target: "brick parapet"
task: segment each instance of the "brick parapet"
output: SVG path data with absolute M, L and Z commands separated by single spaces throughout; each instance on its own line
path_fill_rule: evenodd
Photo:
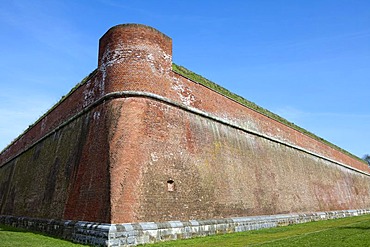
M 172 45 L 172 41 L 166 36 L 161 35 L 157 30 L 148 38 L 144 38 L 143 32 L 148 30 L 137 31 L 136 28 L 143 29 L 142 25 L 132 27 L 135 32 L 139 33 L 139 37 L 143 40 L 142 44 L 137 44 L 138 40 L 133 38 L 127 39 L 130 35 L 132 30 L 126 26 L 118 26 L 109 31 L 101 38 L 100 61 L 100 70 L 104 71 L 111 75 L 109 83 L 105 85 L 106 92 L 125 91 L 136 91 L 153 93 L 190 106 L 226 119 L 234 122 L 249 129 L 263 133 L 267 135 L 301 147 L 310 151 L 353 167 L 370 173 L 370 169 L 365 163 L 358 160 L 331 147 L 284 124 L 246 107 L 208 88 L 172 71 L 170 62 L 172 55 L 171 49 Z M 148 40 L 153 43 L 148 45 Z M 126 48 L 124 44 L 128 44 Z M 152 57 L 156 59 L 148 59 Z
M 355 168 L 369 173 L 370 169 L 367 164 L 356 159 L 330 146 L 284 124 L 245 106 L 214 91 L 213 90 L 195 82 L 176 73 L 174 73 L 174 81 L 177 81 L 177 88 L 182 89 L 176 91 L 180 96 L 176 99 L 181 101 L 204 111 L 214 114 L 219 117 L 232 121 L 248 129 L 262 133 L 266 135 L 294 145 L 299 146 L 312 152 L 351 166 Z

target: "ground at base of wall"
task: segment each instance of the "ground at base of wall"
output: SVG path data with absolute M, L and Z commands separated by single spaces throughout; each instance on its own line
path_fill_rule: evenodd
M 134 246 L 140 244 L 160 242 L 168 240 L 185 239 L 196 237 L 235 232 L 241 232 L 266 228 L 323 220 L 357 216 L 370 213 L 370 209 L 362 209 L 358 210 L 348 210 L 299 214 L 285 214 L 264 216 L 238 217 L 222 219 L 179 221 L 171 221 L 159 223 L 152 222 L 117 224 L 104 224 L 88 222 L 74 221 L 60 221 L 9 216 L 0 216 L 0 224 L 8 225 L 42 232 L 79 243 L 100 246 Z
M 273 228 L 227 234 L 221 234 L 200 238 L 187 239 L 150 244 L 143 246 L 152 247 L 186 247 L 238 247 L 255 246 L 274 247 L 281 246 L 288 247 L 305 246 L 326 247 L 331 246 L 335 247 L 342 246 L 350 247 L 369 246 L 370 240 L 369 228 L 370 218 L 370 214 L 365 215 L 313 222 L 305 223 Z
M 0 247 L 12 247 L 16 246 L 29 247 L 51 247 L 49 246 L 56 247 L 86 247 L 86 245 L 78 244 L 52 236 L 42 233 L 14 227 L 0 224 Z

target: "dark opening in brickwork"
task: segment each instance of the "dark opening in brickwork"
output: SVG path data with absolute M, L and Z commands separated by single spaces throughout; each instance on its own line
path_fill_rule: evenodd
M 167 181 L 167 191 L 171 192 L 175 191 L 175 184 L 173 180 L 171 179 Z

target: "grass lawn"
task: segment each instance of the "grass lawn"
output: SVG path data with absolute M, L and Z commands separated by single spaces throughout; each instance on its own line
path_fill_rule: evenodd
M 12 247 L 16 246 L 27 247 L 70 247 L 86 246 L 87 245 L 82 245 L 71 243 L 71 242 L 47 236 L 40 233 L 36 233 L 30 232 L 26 230 L 16 228 L 2 225 L 0 225 L 0 247 Z
M 355 247 L 364 246 L 370 246 L 370 215 L 362 215 L 364 216 L 353 217 L 331 220 L 321 221 L 267 229 L 222 235 L 211 236 L 209 237 L 174 241 L 155 244 L 144 245 L 150 247 L 173 247 L 187 246 L 202 247 L 223 247 L 228 246 L 232 247 L 243 246 L 327 246 L 351 246 Z
M 353 217 L 331 220 L 321 221 L 275 228 L 214 236 L 184 240 L 172 241 L 154 244 L 144 245 L 150 247 L 170 247 L 191 246 L 197 247 L 258 246 L 351 246 L 355 247 L 362 246 L 370 246 L 370 215 L 362 215 L 364 216 Z M 46 236 L 42 234 L 34 233 L 7 226 L 0 225 L 0 246 L 30 246 L 34 247 L 45 246 L 66 247 L 87 246 L 83 245 L 74 244 L 70 242 Z

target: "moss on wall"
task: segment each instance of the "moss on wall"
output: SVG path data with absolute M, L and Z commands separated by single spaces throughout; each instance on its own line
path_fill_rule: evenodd
M 153 103 L 145 109 L 138 104 L 137 109 L 145 110 L 143 116 L 160 121 L 155 125 L 149 125 L 141 134 L 140 143 L 135 143 L 134 150 L 141 150 L 141 167 L 144 161 L 141 183 L 140 221 L 149 221 L 204 219 L 299 212 L 307 212 L 362 208 L 368 208 L 370 204 L 370 184 L 369 177 L 336 164 L 281 144 L 196 115 L 157 103 Z M 175 191 L 169 191 L 166 184 L 170 180 L 174 181 Z M 147 126 L 144 117 L 142 125 Z
M 74 172 L 78 163 L 76 162 L 80 154 L 78 152 L 80 143 L 79 143 L 83 120 L 80 118 L 72 122 L 64 128 L 55 132 L 47 138 L 38 143 L 8 164 L 0 168 L 0 180 L 2 184 L 1 188 L 6 188 L 2 197 L 3 206 L 0 213 L 6 215 L 15 215 L 19 216 L 26 215 L 31 215 L 32 217 L 62 219 L 66 200 L 68 193 L 68 187 Z

